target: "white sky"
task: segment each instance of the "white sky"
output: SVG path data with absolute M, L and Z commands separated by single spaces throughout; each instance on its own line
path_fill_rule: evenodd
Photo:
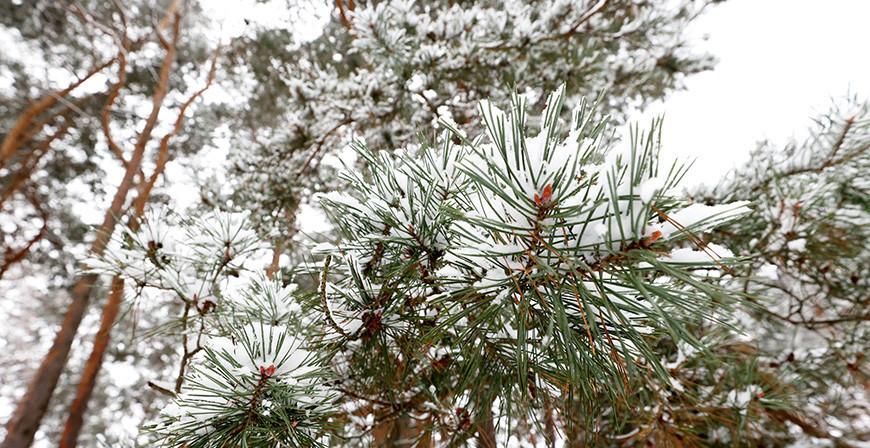
M 848 91 L 870 99 L 870 0 L 728 0 L 723 4 L 714 6 L 691 26 L 690 33 L 698 38 L 694 48 L 708 52 L 720 59 L 714 70 L 687 78 L 685 91 L 675 93 L 663 102 L 658 102 L 636 117 L 643 124 L 651 115 L 664 114 L 663 149 L 666 155 L 697 159 L 684 184 L 713 183 L 735 165 L 745 161 L 757 142 L 764 139 L 783 144 L 792 136 L 801 137 L 810 126 L 810 117 L 827 109 L 833 99 L 842 98 Z M 705 33 L 710 39 L 701 41 Z

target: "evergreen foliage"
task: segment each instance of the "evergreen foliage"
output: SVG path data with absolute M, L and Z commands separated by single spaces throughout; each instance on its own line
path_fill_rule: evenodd
M 295 209 L 313 193 L 337 189 L 331 164 L 320 165 L 355 139 L 362 139 L 373 149 L 395 149 L 416 142 L 418 133 L 431 128 L 441 115 L 464 126 L 479 125 L 475 108 L 479 100 L 508 101 L 508 86 L 534 87 L 533 102 L 542 107 L 545 94 L 567 81 L 570 108 L 582 97 L 608 90 L 604 112 L 621 115 L 629 107 L 656 99 L 681 86 L 683 77 L 711 68 L 711 57 L 694 54 L 684 43 L 683 28 L 710 3 L 706 1 L 679 1 L 668 7 L 654 2 L 616 1 L 526 0 L 461 2 L 395 0 L 374 2 L 351 2 L 352 10 L 340 9 L 318 39 L 297 46 L 281 47 L 289 36 L 282 30 L 258 30 L 256 36 L 239 40 L 229 56 L 242 59 L 241 74 L 260 81 L 249 94 L 250 105 L 242 111 L 237 142 L 253 149 L 235 154 L 233 200 L 249 209 L 264 230 L 279 230 L 282 239 L 295 233 Z M 263 70 L 279 59 L 282 70 Z
M 868 173 L 870 169 L 870 128 L 867 102 L 849 97 L 816 119 L 804 142 L 793 142 L 783 148 L 765 142 L 752 153 L 750 161 L 711 190 L 694 192 L 698 199 L 709 203 L 751 198 L 756 211 L 720 229 L 717 236 L 738 254 L 754 255 L 728 283 L 745 291 L 758 306 L 740 318 L 739 327 L 747 330 L 742 339 L 754 347 L 758 373 L 765 383 L 780 390 L 799 412 L 759 414 L 759 425 L 750 432 L 762 443 L 788 443 L 810 437 L 811 443 L 837 443 L 844 446 L 867 439 L 870 429 L 864 416 L 869 412 L 866 390 L 868 374 L 864 348 L 868 346 L 868 281 L 870 222 Z
M 781 147 L 763 142 L 746 163 L 715 187 L 680 191 L 687 165 L 660 160 L 661 119 L 617 133 L 629 110 L 681 88 L 684 77 L 710 68 L 712 60 L 687 48 L 683 29 L 714 0 L 379 1 L 289 2 L 280 26 L 239 17 L 247 27 L 229 37 L 215 31 L 205 1 L 0 1 L 0 39 L 11 36 L 17 51 L 0 52 L 0 290 L 22 303 L 0 307 L 4 330 L 0 409 L 22 396 L 25 382 L 46 386 L 37 443 L 54 443 L 66 418 L 60 445 L 169 447 L 402 446 L 863 446 L 870 438 L 867 361 L 868 331 L 870 121 L 867 103 L 851 97 L 817 119 L 808 139 Z M 41 382 L 36 364 L 62 315 L 67 351 L 48 351 L 58 375 Z M 301 235 L 296 217 L 303 206 L 324 211 L 331 224 Z M 87 297 L 107 295 L 100 323 L 88 316 Z M 21 439 L 5 438 L 3 448 L 25 447 L 37 428 L 27 423 Z M 297 24 L 324 20 L 322 34 L 302 38 Z M 199 195 L 187 209 L 177 208 L 179 184 Z M 106 220 L 96 231 L 86 223 L 98 211 Z M 28 409 L 31 387 L 18 402 Z
M 185 384 L 169 414 L 168 439 L 215 447 L 241 439 L 278 447 L 295 421 L 305 428 L 313 416 L 302 418 L 294 404 L 317 399 L 312 390 L 264 390 L 272 377 L 311 375 L 300 363 L 309 357 L 295 352 L 298 339 L 272 327 L 296 320 L 308 346 L 326 354 L 330 375 L 320 375 L 318 384 L 336 395 L 342 410 L 332 412 L 336 425 L 330 444 L 362 445 L 407 439 L 459 445 L 473 437 L 509 437 L 518 423 L 552 441 L 569 429 L 577 440 L 599 435 L 589 429 L 590 417 L 577 414 L 578 404 L 589 409 L 627 399 L 633 381 L 674 387 L 655 347 L 663 338 L 705 350 L 687 326 L 726 320 L 734 296 L 709 280 L 709 274 L 737 261 L 726 249 L 698 240 L 698 235 L 748 212 L 744 202 L 712 206 L 685 204 L 670 193 L 685 170 L 681 166 L 659 167 L 657 121 L 650 132 L 635 132 L 627 152 L 610 151 L 603 138 L 607 122 L 595 119 L 595 105 L 581 101 L 566 124 L 561 117 L 563 88 L 549 96 L 542 117 L 527 117 L 525 97 L 515 94 L 507 112 L 486 101 L 479 103 L 487 133 L 471 138 L 449 121 L 436 142 L 387 154 L 356 145 L 366 169 L 347 171 L 348 192 L 328 194 L 322 199 L 342 237 L 338 246 L 323 246 L 318 300 L 299 295 L 295 316 L 261 311 L 293 306 L 275 298 L 291 296 L 261 277 L 247 293 L 232 285 L 247 285 L 253 273 L 240 270 L 255 244 L 239 220 L 217 214 L 196 221 L 183 243 L 162 242 L 171 233 L 152 230 L 127 235 L 122 255 L 92 264 L 126 273 L 144 287 L 167 289 L 185 302 L 184 320 L 192 303 L 201 325 L 181 324 L 186 348 L 195 334 L 197 351 L 202 335 L 230 333 L 238 345 L 212 338 L 202 344 L 205 354 L 181 380 Z M 283 419 L 255 417 L 264 391 L 281 398 Z M 276 302 L 266 307 L 244 308 L 242 297 Z M 271 361 L 286 356 L 297 360 L 291 368 Z M 548 425 L 537 419 L 550 412 Z M 527 122 L 539 123 L 535 134 Z

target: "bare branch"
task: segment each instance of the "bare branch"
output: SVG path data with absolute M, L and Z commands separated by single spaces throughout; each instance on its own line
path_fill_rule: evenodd
M 58 101 L 58 99 L 66 96 L 89 79 L 113 63 L 115 59 L 113 58 L 95 67 L 84 76 L 74 82 L 64 89 L 54 92 L 50 92 L 38 100 L 30 104 L 19 116 L 5 137 L 0 145 L 0 167 L 1 169 L 12 156 L 26 141 L 23 137 L 33 123 L 34 119 L 55 105 Z M 33 136 L 38 132 L 44 123 L 30 132 Z
M 44 237 L 47 231 L 48 221 L 48 215 L 42 207 L 35 193 L 31 192 L 26 196 L 37 211 L 43 223 L 38 233 L 34 236 L 19 250 L 13 250 L 7 249 L 4 254 L 2 265 L 0 265 L 0 280 L 4 276 L 7 271 L 15 264 L 23 260 L 29 253 L 32 247 Z

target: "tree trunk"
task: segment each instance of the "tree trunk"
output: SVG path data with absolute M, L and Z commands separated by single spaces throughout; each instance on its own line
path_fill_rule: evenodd
M 51 348 L 36 371 L 24 395 L 19 402 L 15 412 L 10 419 L 7 425 L 7 435 L 2 446 L 6 448 L 25 448 L 31 445 L 34 435 L 45 412 L 64 366 L 77 329 L 84 315 L 91 289 L 96 280 L 97 276 L 92 274 L 81 277 L 76 283 L 72 291 L 72 301 L 69 307 Z
M 476 423 L 477 427 L 476 440 L 476 446 L 479 448 L 496 448 L 496 437 L 491 408 L 491 402 L 489 408 L 482 408 L 478 410 L 478 418 Z
M 96 274 L 88 274 L 79 278 L 73 287 L 71 295 L 72 299 L 51 348 L 37 369 L 29 383 L 26 391 L 19 401 L 15 411 L 7 424 L 7 434 L 1 448 L 28 448 L 48 407 L 50 399 L 62 373 L 78 328 L 84 316 L 93 286 L 97 279 Z M 102 254 L 117 222 L 117 216 L 121 214 L 124 203 L 142 159 L 142 152 L 135 154 L 116 193 L 111 206 L 106 214 L 91 248 L 91 253 Z
M 77 388 L 76 396 L 69 409 L 69 415 L 62 434 L 59 447 L 64 448 L 71 448 L 76 446 L 78 436 L 83 423 L 84 415 L 98 375 L 103 360 L 104 354 L 110 339 L 111 330 L 119 312 L 123 300 L 124 284 L 124 279 L 116 275 L 112 280 L 110 294 L 103 310 L 99 329 L 95 337 L 92 351 L 83 370 L 80 382 Z

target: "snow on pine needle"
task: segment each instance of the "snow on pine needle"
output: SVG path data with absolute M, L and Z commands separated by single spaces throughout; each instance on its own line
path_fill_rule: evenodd
M 90 271 L 123 276 L 132 291 L 137 308 L 161 317 L 144 333 L 152 342 L 179 346 L 164 377 L 150 378 L 159 391 L 174 398 L 163 410 L 161 420 L 148 428 L 156 446 L 311 446 L 319 443 L 332 397 L 323 387 L 328 377 L 318 356 L 307 349 L 314 320 L 303 314 L 297 285 L 284 279 L 280 272 L 270 277 L 264 272 L 272 256 L 267 244 L 253 232 L 247 214 L 216 211 L 192 219 L 179 216 L 164 209 L 149 211 L 138 230 L 120 229 L 103 257 L 85 261 Z
M 180 300 L 204 306 L 213 306 L 225 295 L 236 295 L 245 288 L 254 272 L 261 272 L 260 268 L 269 262 L 269 249 L 248 225 L 248 212 L 237 213 L 216 211 L 193 218 L 183 218 L 164 208 L 147 211 L 139 229 L 135 231 L 126 226 L 118 229 L 113 236 L 104 256 L 84 260 L 85 268 L 93 272 L 122 275 L 133 288 L 174 293 Z
M 589 402 L 626 393 L 631 378 L 676 385 L 653 346 L 665 339 L 704 349 L 686 327 L 701 321 L 712 324 L 724 320 L 733 296 L 713 282 L 711 272 L 729 276 L 733 254 L 701 237 L 714 227 L 749 212 L 744 202 L 712 206 L 686 203 L 672 193 L 686 168 L 659 165 L 658 120 L 648 132 L 633 130 L 623 151 L 611 150 L 606 120 L 597 119 L 596 103 L 582 101 L 568 114 L 562 114 L 564 87 L 549 95 L 542 116 L 527 116 L 525 96 L 515 94 L 507 111 L 485 101 L 479 107 L 483 133 L 472 138 L 447 119 L 436 141 L 394 152 L 369 150 L 361 141 L 354 145 L 364 169 L 346 169 L 341 176 L 349 189 L 320 198 L 340 237 L 336 245 L 322 245 L 311 255 L 320 258 L 306 292 L 277 274 L 272 278 L 264 272 L 272 257 L 268 245 L 252 231 L 246 214 L 215 212 L 191 220 L 160 209 L 145 218 L 139 231 L 119 230 L 105 256 L 87 263 L 94 272 L 123 275 L 135 292 L 168 296 L 181 311 L 178 319 L 159 327 L 182 342 L 172 403 L 152 430 L 171 445 L 208 446 L 224 443 L 272 446 L 325 443 L 327 417 L 364 443 L 374 424 L 402 408 L 436 429 L 468 431 L 471 414 L 533 415 L 545 402 L 570 404 L 565 397 L 578 397 Z M 334 394 L 345 398 L 339 410 L 332 408 Z
M 505 385 L 499 396 L 529 400 L 529 388 L 557 395 L 567 390 L 588 395 L 604 390 L 619 391 L 627 373 L 668 377 L 649 343 L 663 336 L 696 344 L 684 327 L 700 318 L 718 322 L 731 301 L 727 293 L 706 281 L 708 271 L 718 271 L 737 261 L 728 251 L 700 239 L 700 234 L 749 212 L 746 202 L 712 206 L 685 203 L 671 193 L 686 169 L 678 164 L 662 168 L 659 163 L 658 120 L 648 132 L 632 131 L 626 152 L 610 150 L 604 120 L 596 119 L 596 103 L 582 102 L 571 112 L 568 124 L 561 117 L 564 86 L 549 96 L 542 116 L 528 118 L 525 97 L 515 94 L 507 112 L 484 100 L 479 108 L 485 134 L 470 138 L 450 120 L 440 122 L 446 129 L 435 144 L 391 153 L 369 151 L 362 142 L 356 145 L 366 169 L 344 172 L 349 191 L 324 195 L 321 202 L 343 237 L 337 246 L 327 249 L 330 260 L 339 260 L 322 277 L 322 301 L 327 313 L 342 315 L 330 333 L 333 340 L 345 340 L 349 358 L 341 360 L 342 367 L 352 366 L 357 351 L 391 353 L 412 369 L 435 368 L 433 359 L 407 358 L 414 343 L 450 353 L 455 375 L 484 371 L 510 380 L 491 382 Z M 491 386 L 468 384 L 468 380 L 456 380 L 477 392 Z M 467 347 L 480 345 L 487 348 L 469 353 Z M 532 134 L 528 121 L 540 124 Z
M 318 363 L 317 356 L 303 348 L 305 341 L 294 336 L 293 328 L 254 323 L 234 331 L 229 336 L 208 338 L 204 346 L 204 360 L 195 366 L 189 380 L 176 399 L 161 412 L 161 420 L 149 428 L 169 446 L 314 446 L 320 444 L 319 438 L 334 397 L 324 388 L 323 369 Z

